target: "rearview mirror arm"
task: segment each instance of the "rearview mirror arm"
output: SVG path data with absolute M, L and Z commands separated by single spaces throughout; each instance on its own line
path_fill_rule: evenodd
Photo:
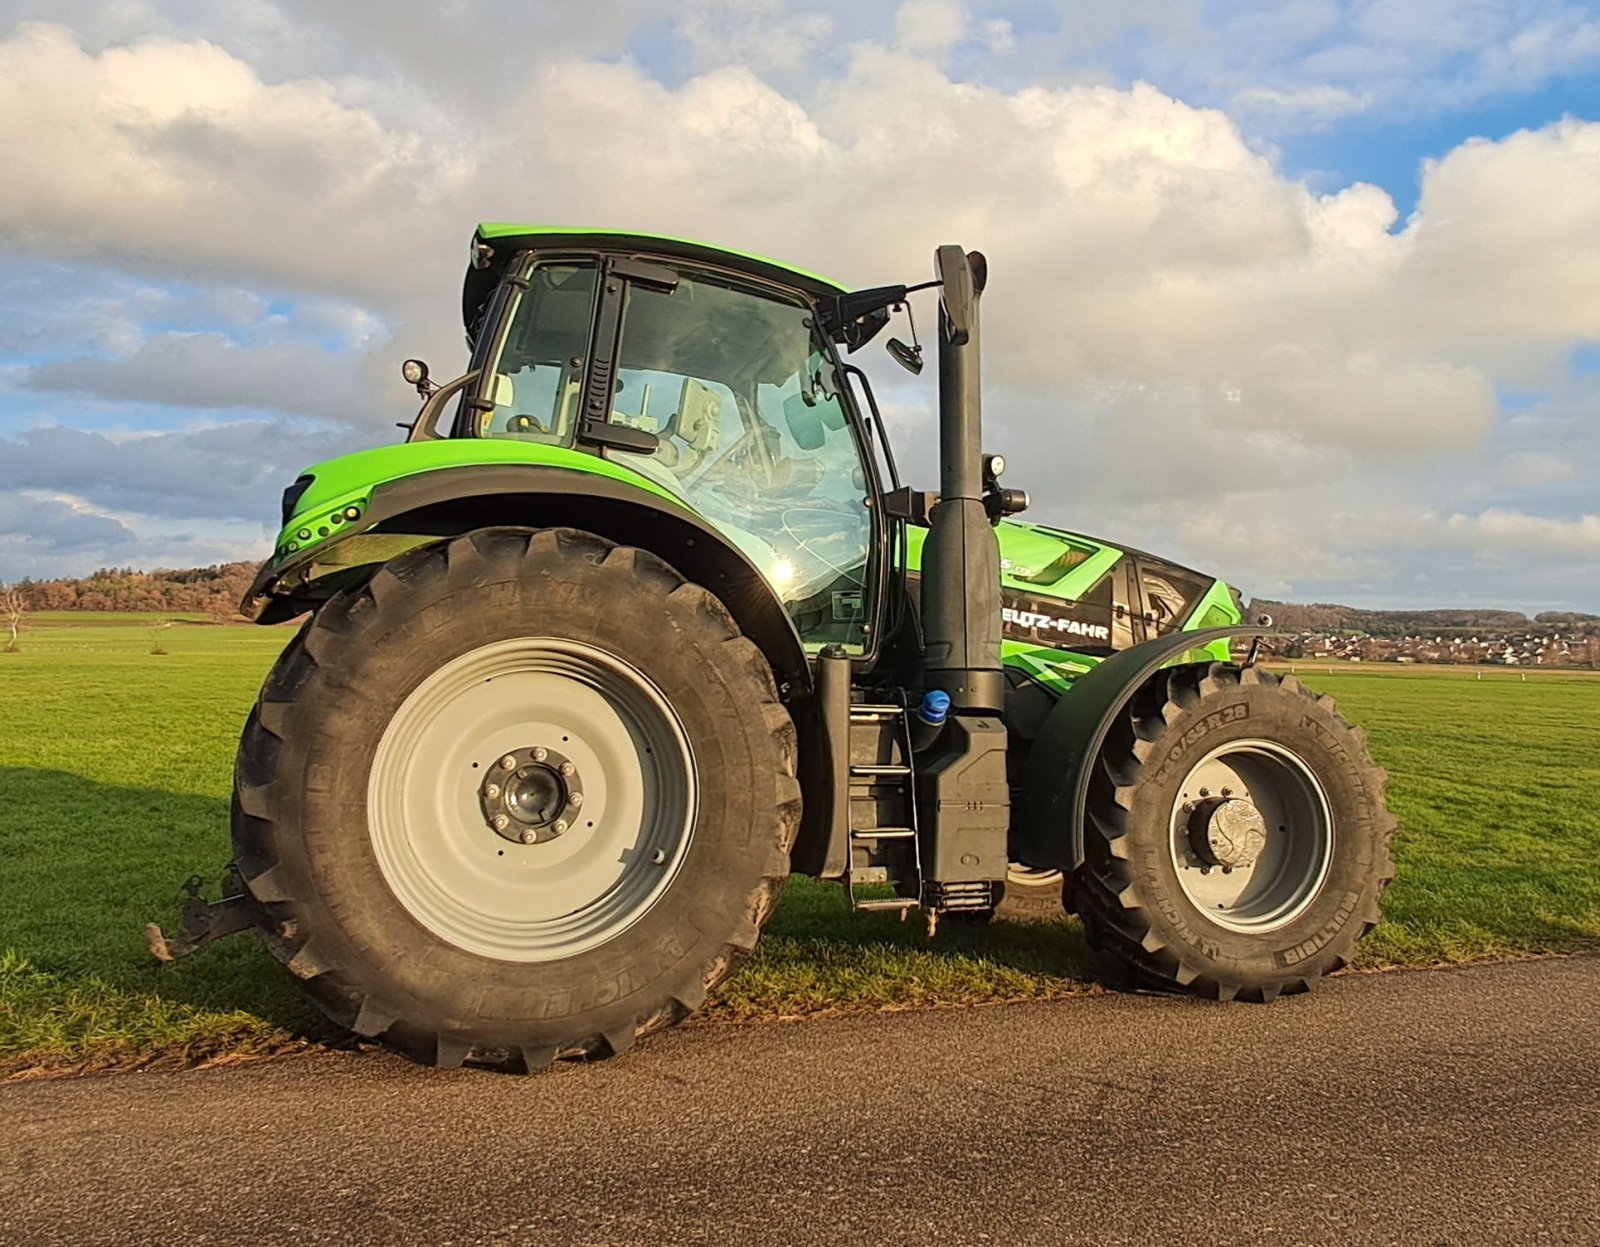
M 441 439 L 436 430 L 436 425 L 445 403 L 450 398 L 478 380 L 483 371 L 481 367 L 470 371 L 434 391 L 423 405 L 414 421 L 408 427 L 406 442 Z

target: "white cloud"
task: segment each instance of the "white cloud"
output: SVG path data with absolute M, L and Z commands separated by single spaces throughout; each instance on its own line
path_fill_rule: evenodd
M 92 570 L 91 565 L 105 566 L 105 561 L 130 554 L 137 549 L 137 534 L 122 522 L 106 516 L 83 513 L 61 499 L 18 491 L 0 491 L 0 580 L 15 580 L 27 577 L 40 578 L 63 574 L 62 568 Z
M 243 517 L 249 520 L 265 544 L 276 521 L 278 494 L 306 464 L 359 448 L 360 440 L 347 429 L 327 429 L 301 422 L 256 420 L 192 427 L 134 437 L 116 436 L 59 425 L 33 428 L 18 438 L 0 438 L 0 498 L 32 494 L 85 500 L 76 510 L 97 509 L 99 518 L 135 515 L 173 520 L 194 519 L 202 526 Z M 14 523 L 26 513 L 13 511 Z
M 989 252 L 994 276 L 985 303 L 989 411 L 1042 510 L 1090 528 L 1119 524 L 1176 544 L 1176 553 L 1234 575 L 1373 586 L 1396 583 L 1379 552 L 1395 527 L 1447 546 L 1459 533 L 1427 516 L 1468 516 L 1481 537 L 1496 481 L 1537 488 L 1538 471 L 1502 469 L 1505 454 L 1550 454 L 1537 444 L 1499 445 L 1497 387 L 1562 385 L 1573 344 L 1600 340 L 1600 124 L 1578 121 L 1459 147 L 1425 169 L 1417 212 L 1403 226 L 1383 189 L 1361 184 L 1324 196 L 1285 176 L 1225 112 L 1189 105 L 1146 84 L 989 86 L 942 67 L 946 52 L 1000 38 L 986 10 L 931 0 L 901 7 L 901 47 L 868 40 L 834 51 L 838 72 L 801 94 L 772 85 L 829 35 L 770 1 L 747 22 L 737 7 L 708 1 L 695 8 L 702 71 L 672 86 L 629 60 L 527 56 L 467 125 L 443 138 L 434 120 L 454 100 L 451 73 L 414 70 L 430 88 L 414 125 L 397 107 L 397 80 L 273 76 L 213 42 L 174 37 L 89 51 L 61 26 L 27 26 L 0 42 L 0 137 L 13 159 L 0 191 L 0 229 L 14 249 L 97 274 L 101 265 L 194 283 L 217 306 L 202 313 L 151 309 L 168 295 L 117 289 L 75 360 L 46 362 L 20 377 L 38 387 L 210 407 L 257 402 L 358 423 L 361 406 L 409 414 L 387 355 L 426 354 L 442 374 L 461 356 L 455 298 L 466 234 L 476 218 L 584 222 L 698 236 L 783 257 L 861 285 L 922 276 L 933 244 L 956 239 Z M 93 471 L 76 483 L 46 455 L 6 447 L 12 486 L 67 491 L 157 514 L 152 498 L 129 496 L 132 459 L 113 460 L 106 444 L 71 449 Z M 153 476 L 239 473 L 232 447 L 198 468 L 185 440 L 145 437 L 140 469 Z M 1274 25 L 1256 11 L 1258 47 L 1294 48 L 1339 17 L 1307 3 Z M 1304 113 L 1335 110 L 1348 88 L 1242 84 L 1233 89 Z M 1194 27 L 1197 8 L 1147 5 L 1082 38 Z M 1428 31 L 1372 6 L 1362 37 L 1415 56 Z M 227 499 L 190 488 L 183 505 L 220 514 L 281 467 L 281 449 Z M 385 64 L 415 67 L 416 33 L 379 33 Z M 308 309 L 276 327 L 268 298 Z M 1427 55 L 1474 34 L 1440 30 Z
M 10 153 L 8 175 L 0 184 L 0 219 L 16 247 L 74 260 L 107 259 L 170 278 L 257 277 L 310 289 L 368 296 L 395 292 L 404 280 L 387 240 L 444 245 L 447 230 L 429 225 L 433 209 L 455 189 L 463 168 L 457 155 L 403 131 L 386 130 L 372 115 L 340 104 L 326 84 L 310 79 L 268 86 L 247 65 L 211 43 L 154 41 L 87 54 L 63 27 L 31 24 L 0 43 L 0 143 Z
M 1508 484 L 1526 487 L 1536 487 L 1553 484 L 1571 482 L 1578 479 L 1578 466 L 1571 461 L 1554 454 L 1528 451 L 1514 454 L 1505 462 L 1505 479 Z
M 835 23 L 829 14 L 809 10 L 789 13 L 783 0 L 694 0 L 685 9 L 680 20 L 680 32 L 692 48 L 697 65 L 704 70 L 737 63 L 757 72 L 800 73 L 834 33 Z
M 941 57 L 966 36 L 967 19 L 963 4 L 958 0 L 905 0 L 895 10 L 894 23 L 897 44 L 913 54 Z
M 12 580 L 86 575 L 101 567 L 131 565 L 147 568 L 182 568 L 258 559 L 267 541 L 262 526 L 230 518 L 201 525 L 182 525 L 134 513 L 110 514 L 78 497 L 33 491 L 0 492 L 0 577 Z
M 1286 123 L 1296 126 L 1325 123 L 1362 111 L 1369 105 L 1369 98 L 1340 87 L 1325 84 L 1286 90 L 1268 86 L 1247 87 L 1235 92 L 1231 101 L 1231 111 L 1265 119 L 1275 128 L 1282 128 Z
M 1017 38 L 1012 23 L 1005 18 L 991 18 L 978 23 L 977 36 L 985 50 L 992 56 L 1000 58 L 1011 57 L 1017 50 Z
M 1586 514 L 1573 520 L 1531 515 L 1494 508 L 1475 514 L 1453 514 L 1436 521 L 1441 536 L 1451 544 L 1506 554 L 1544 554 L 1600 557 L 1600 515 Z
M 1565 10 L 1521 30 L 1503 43 L 1492 43 L 1483 53 L 1484 76 L 1488 82 L 1501 89 L 1533 90 L 1552 77 L 1577 71 L 1600 60 L 1600 20 L 1580 11 Z
M 157 333 L 143 340 L 135 350 L 121 358 L 90 357 L 50 362 L 22 370 L 16 380 L 31 389 L 92 396 L 97 398 L 213 410 L 229 408 L 284 411 L 326 419 L 360 420 L 359 409 L 367 397 L 354 361 L 348 355 L 336 354 L 302 343 L 282 342 L 246 347 L 227 335 L 213 332 Z

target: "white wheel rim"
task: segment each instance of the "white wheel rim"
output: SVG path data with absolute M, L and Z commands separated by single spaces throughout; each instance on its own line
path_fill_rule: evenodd
M 468 952 L 506 961 L 533 962 L 567 958 L 607 942 L 638 921 L 663 896 L 688 852 L 697 809 L 696 770 L 688 739 L 674 711 L 650 678 L 616 656 L 580 642 L 551 638 L 518 638 L 485 645 L 442 665 L 406 698 L 385 729 L 374 756 L 367 789 L 368 831 L 383 877 L 410 915 L 441 939 Z M 503 756 L 543 745 L 572 762 L 581 781 L 582 809 L 557 838 L 525 845 L 491 827 L 480 796 L 485 779 Z
M 1327 794 L 1308 762 L 1280 743 L 1251 739 L 1229 742 L 1209 752 L 1187 774 L 1174 801 L 1170 821 L 1171 860 L 1184 894 L 1207 920 L 1227 930 L 1255 934 L 1281 928 L 1306 912 L 1326 882 L 1333 858 L 1335 827 Z M 1249 802 L 1259 814 L 1265 835 L 1264 847 L 1250 864 L 1224 869 L 1196 848 L 1194 828 L 1209 802 L 1226 799 Z

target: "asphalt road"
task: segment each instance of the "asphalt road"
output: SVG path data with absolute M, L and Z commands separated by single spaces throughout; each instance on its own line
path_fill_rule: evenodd
M 1265 1007 L 1126 997 L 757 1026 L 688 1028 L 643 1044 L 624 1059 L 529 1077 L 418 1069 L 387 1055 L 326 1055 L 208 1071 L 0 1087 L 0 1242 L 7 1244 L 488 1244 L 1223 1243 L 1600 1244 L 1600 958 L 1337 979 L 1315 995 Z

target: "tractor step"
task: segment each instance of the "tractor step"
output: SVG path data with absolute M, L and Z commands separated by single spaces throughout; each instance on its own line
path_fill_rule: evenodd
M 930 882 L 924 885 L 922 901 L 928 908 L 948 912 L 969 912 L 994 910 L 998 900 L 995 885 L 988 881 L 957 881 L 938 883 Z
M 890 911 L 907 912 L 918 907 L 919 901 L 909 898 L 862 899 L 855 901 L 852 909 L 857 912 L 871 912 Z
M 844 881 L 852 910 L 905 912 L 918 907 L 921 873 L 912 781 L 914 776 L 909 719 L 904 704 L 859 703 L 850 705 L 849 721 L 848 816 L 847 858 Z M 901 895 L 891 898 L 863 896 L 857 890 L 868 885 L 894 887 Z

